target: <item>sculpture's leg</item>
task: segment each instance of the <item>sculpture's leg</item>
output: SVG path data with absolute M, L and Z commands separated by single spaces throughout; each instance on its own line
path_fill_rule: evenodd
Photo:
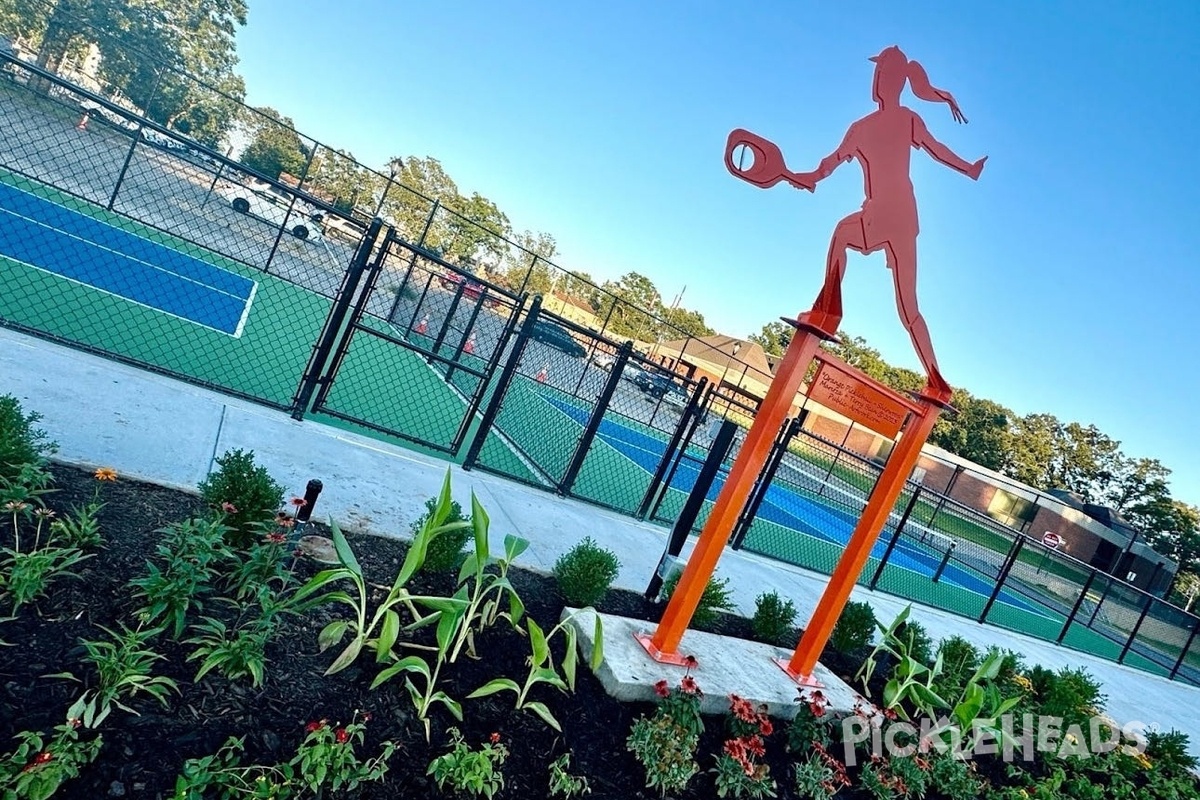
M 845 274 L 848 248 L 861 252 L 867 252 L 861 212 L 857 212 L 843 219 L 836 227 L 830 245 L 827 260 L 827 266 L 824 284 L 813 306 L 813 310 L 825 315 L 830 321 L 832 329 L 836 329 L 838 323 L 842 317 L 841 284 Z
M 897 307 L 902 322 L 908 331 L 915 350 L 927 374 L 929 388 L 935 397 L 945 402 L 950 400 L 951 388 L 940 374 L 927 326 L 918 306 L 916 287 L 916 242 L 898 244 L 890 241 L 885 249 L 889 266 L 893 274 Z

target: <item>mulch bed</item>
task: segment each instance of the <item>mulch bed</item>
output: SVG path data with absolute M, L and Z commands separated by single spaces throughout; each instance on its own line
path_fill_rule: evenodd
M 432 744 L 428 743 L 401 680 L 371 691 L 367 688 L 377 669 L 369 652 L 341 674 L 322 676 L 334 654 L 318 654 L 317 632 L 341 610 L 326 606 L 286 622 L 269 647 L 267 680 L 261 690 L 211 674 L 194 684 L 195 662 L 185 663 L 189 647 L 160 636 L 160 673 L 176 679 L 181 691 L 166 708 L 152 700 L 134 699 L 139 716 L 116 710 L 102 726 L 104 742 L 100 757 L 55 796 L 67 798 L 169 798 L 184 760 L 214 753 L 229 736 L 246 736 L 246 763 L 273 764 L 291 758 L 310 720 L 349 721 L 358 709 L 372 713 L 363 757 L 376 753 L 377 743 L 388 738 L 400 744 L 384 782 L 366 786 L 357 796 L 365 798 L 443 797 L 425 773 L 430 760 L 446 751 L 446 728 L 455 723 L 473 747 L 497 732 L 512 752 L 503 768 L 506 784 L 499 798 L 547 797 L 548 764 L 562 752 L 572 752 L 571 772 L 589 778 L 593 798 L 659 798 L 644 788 L 644 772 L 624 745 L 634 719 L 654 708 L 648 704 L 624 704 L 611 699 L 582 664 L 576 693 L 568 695 L 544 686 L 535 691 L 564 725 L 561 735 L 531 714 L 513 711 L 511 694 L 464 701 L 465 720 L 460 724 L 440 709 L 434 712 Z M 133 624 L 134 601 L 128 581 L 142 574 L 163 526 L 203 511 L 197 496 L 125 480 L 103 487 L 106 504 L 101 517 L 106 547 L 81 566 L 79 579 L 57 582 L 50 596 L 21 611 L 19 619 L 0 625 L 0 639 L 14 645 L 0 650 L 0 753 L 10 749 L 11 737 L 20 730 L 50 731 L 82 689 L 78 683 L 44 676 L 69 670 L 89 682 L 80 640 L 100 638 L 99 625 Z M 446 693 L 458 699 L 497 676 L 523 680 L 529 643 L 501 624 L 478 641 L 479 660 L 464 658 L 444 670 Z M 517 569 L 509 573 L 530 615 L 547 629 L 555 624 L 564 605 L 553 578 Z M 350 539 L 369 581 L 389 586 L 405 554 L 404 542 L 360 535 Z M 90 499 L 97 484 L 90 473 L 56 465 L 56 492 L 48 504 L 62 510 Z M 661 609 L 634 592 L 612 591 L 598 608 L 603 612 L 654 621 Z M 780 783 L 780 797 L 793 797 L 781 735 L 775 734 L 766 761 Z M 706 771 L 723 744 L 724 719 L 708 719 L 698 758 Z M 723 614 L 711 631 L 751 639 L 748 620 Z M 696 775 L 683 798 L 715 797 L 710 774 Z M 417 580 L 413 590 L 451 594 L 448 580 Z M 830 651 L 822 661 L 842 675 L 854 670 Z

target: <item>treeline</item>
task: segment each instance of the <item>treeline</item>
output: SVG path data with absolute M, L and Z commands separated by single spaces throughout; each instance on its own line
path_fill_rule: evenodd
M 952 402 L 959 413 L 941 417 L 930 438 L 930 442 L 955 454 L 1040 490 L 1065 489 L 1081 495 L 1087 502 L 1110 506 L 1127 518 L 1159 552 L 1177 561 L 1189 574 L 1176 583 L 1189 600 L 1196 595 L 1196 573 L 1200 572 L 1200 509 L 1172 498 L 1168 482 L 1172 471 L 1158 460 L 1124 454 L 1120 443 L 1091 424 L 1063 421 L 1048 412 L 1019 415 L 997 402 L 975 396 L 965 389 L 955 389 Z M 888 364 L 863 338 L 844 334 L 839 344 L 825 346 L 829 351 L 871 377 L 899 391 L 918 391 L 925 383 L 924 375 Z M 749 337 L 770 352 L 781 355 L 789 339 L 791 328 L 775 321 Z

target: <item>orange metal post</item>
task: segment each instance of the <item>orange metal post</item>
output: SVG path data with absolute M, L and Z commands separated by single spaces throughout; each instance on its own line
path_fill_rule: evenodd
M 923 412 L 912 415 L 869 498 L 868 502 L 790 661 L 777 660 L 778 664 L 793 678 L 804 685 L 819 685 L 811 676 L 820 655 L 895 504 L 944 405 L 941 397 L 932 397 L 922 394 L 917 398 Z
M 805 313 L 796 321 L 797 329 L 777 369 L 776 374 L 717 499 L 653 637 L 638 633 L 637 638 L 654 660 L 670 663 L 683 663 L 677 649 L 738 518 L 760 473 L 781 425 L 791 407 L 808 368 L 821 341 L 833 338 L 839 319 L 830 315 Z

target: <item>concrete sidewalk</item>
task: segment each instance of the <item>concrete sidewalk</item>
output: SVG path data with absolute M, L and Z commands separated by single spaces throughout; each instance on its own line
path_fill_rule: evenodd
M 279 412 L 0 328 L 0 394 L 15 394 L 25 409 L 43 414 L 42 427 L 59 443 L 58 459 L 75 465 L 112 467 L 125 476 L 193 491 L 221 453 L 234 448 L 248 449 L 288 491 L 301 495 L 309 478 L 320 478 L 325 486 L 316 511 L 318 518 L 334 517 L 348 531 L 406 537 L 411 521 L 423 513 L 425 500 L 439 491 L 447 463 L 376 440 L 308 421 L 298 422 Z M 617 585 L 642 592 L 666 543 L 666 530 L 571 499 L 564 499 L 498 477 L 450 466 L 455 496 L 466 508 L 473 491 L 489 513 L 497 546 L 506 533 L 516 533 L 531 541 L 520 565 L 548 572 L 557 558 L 587 534 L 618 554 L 622 565 Z M 1192 754 L 1200 758 L 1200 720 L 1193 710 L 1200 704 L 1200 689 L 1150 675 L 1092 656 L 923 606 L 914 606 L 913 616 L 937 639 L 958 633 L 980 646 L 994 645 L 1021 652 L 1029 665 L 1086 667 L 1104 686 L 1109 714 L 1121 724 L 1138 721 L 1154 729 L 1177 729 L 1190 735 Z M 759 594 L 773 590 L 795 602 L 802 623 L 809 618 L 828 577 L 743 552 L 727 551 L 717 572 L 729 579 L 739 611 L 749 615 Z M 853 599 L 870 602 L 880 620 L 891 620 L 907 601 L 858 587 Z

